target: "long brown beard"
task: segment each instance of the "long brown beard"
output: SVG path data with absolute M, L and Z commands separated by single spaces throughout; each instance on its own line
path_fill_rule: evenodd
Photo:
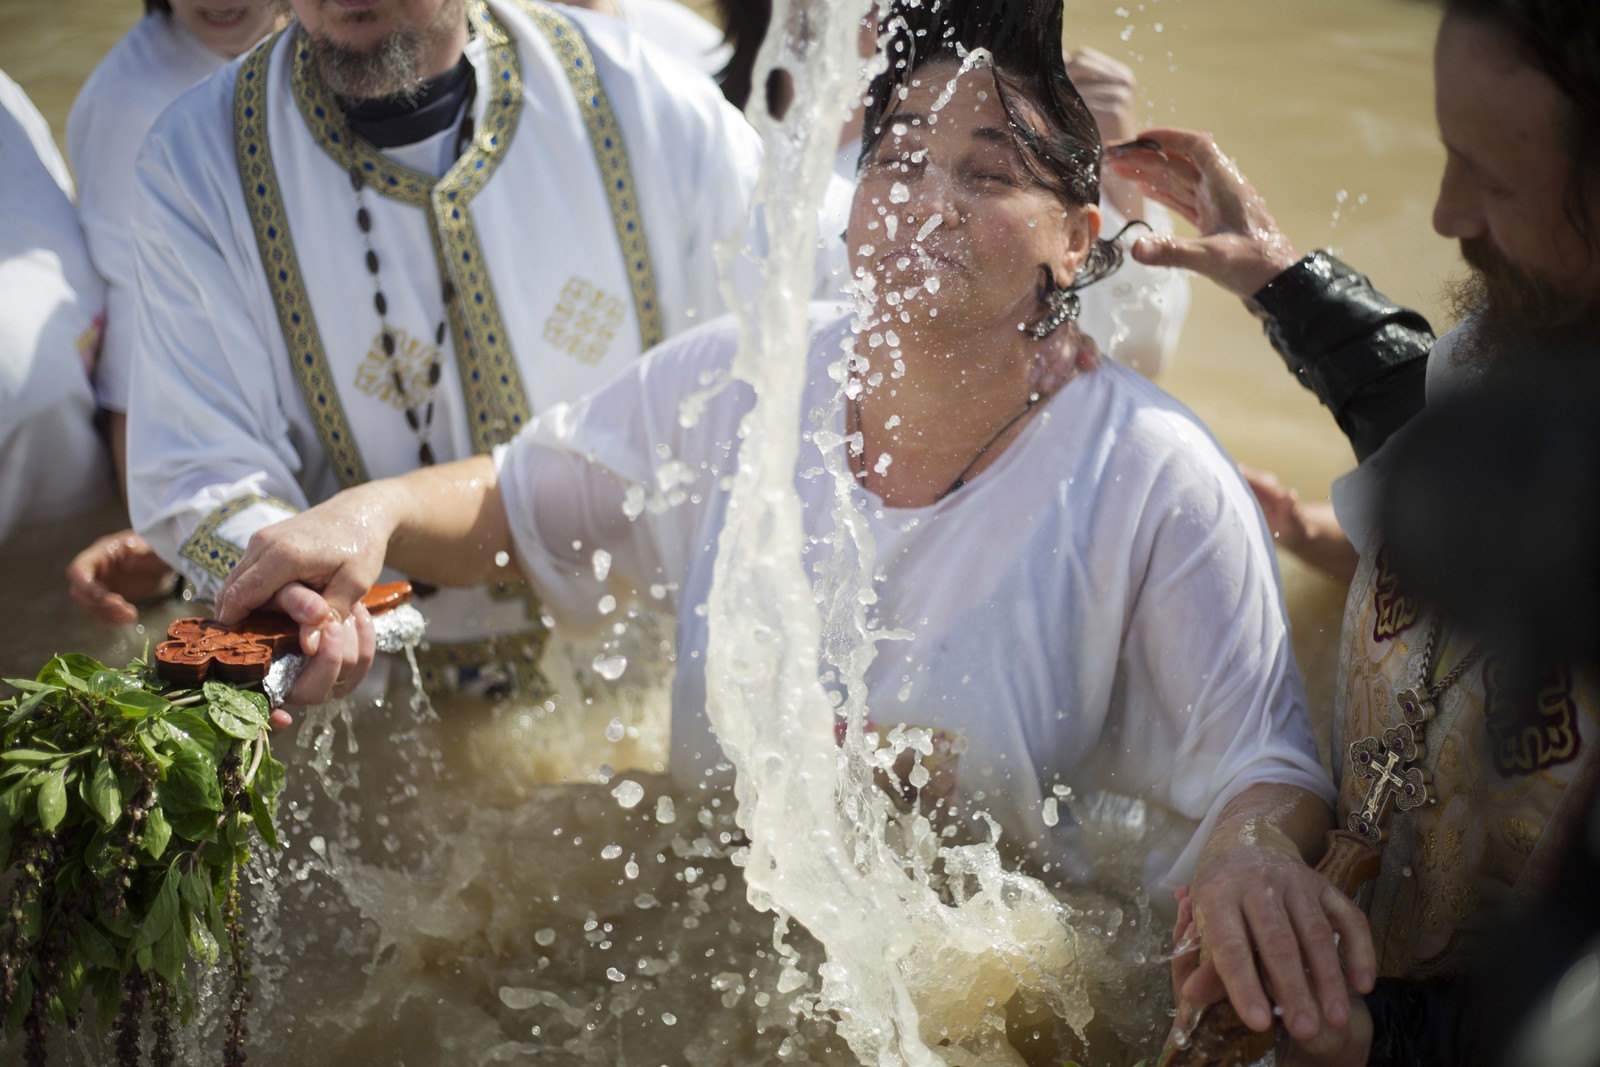
M 421 68 L 439 42 L 449 37 L 464 16 L 464 0 L 449 0 L 441 8 L 437 17 L 425 27 L 401 27 L 368 49 L 357 49 L 343 44 L 322 33 L 310 34 L 312 57 L 323 80 L 337 95 L 352 99 L 367 100 L 388 97 L 406 98 L 416 93 L 422 83 Z
M 1458 321 L 1472 320 L 1454 354 L 1455 361 L 1479 373 L 1501 372 L 1531 358 L 1557 359 L 1580 350 L 1592 351 L 1600 342 L 1600 294 L 1578 296 L 1562 291 L 1546 278 L 1513 265 L 1490 243 L 1480 237 L 1461 240 L 1462 253 L 1470 272 L 1445 283 L 1445 302 Z

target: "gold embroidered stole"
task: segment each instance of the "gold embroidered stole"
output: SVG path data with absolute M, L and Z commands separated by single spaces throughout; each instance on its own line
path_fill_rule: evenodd
M 485 453 L 511 438 L 533 415 L 478 238 L 470 207 L 509 150 L 523 106 L 524 90 L 516 45 L 482 0 L 469 0 L 469 16 L 487 43 L 490 89 L 473 141 L 444 177 L 436 180 L 392 161 L 349 130 L 330 93 L 316 75 L 306 36 L 296 27 L 289 27 L 294 95 L 302 117 L 317 143 L 344 168 L 359 167 L 372 190 L 427 212 L 441 279 L 452 280 L 458 298 L 450 303 L 448 319 L 475 453 Z M 339 483 L 346 488 L 369 479 L 334 381 L 303 280 L 271 154 L 267 123 L 268 69 L 278 39 L 250 53 L 239 72 L 234 99 L 235 147 L 246 201 L 265 275 L 297 379 Z M 525 10 L 557 54 L 582 115 L 605 187 L 632 292 L 643 348 L 660 342 L 662 329 L 653 269 L 634 192 L 632 172 L 616 115 L 597 76 L 592 55 L 573 22 L 547 8 L 529 3 Z
M 1568 791 L 1587 777 L 1595 763 L 1591 749 L 1600 738 L 1600 703 L 1592 680 L 1553 670 L 1531 705 L 1508 694 L 1498 662 L 1490 655 L 1480 670 L 1470 670 L 1440 695 L 1436 717 L 1426 724 L 1421 767 L 1432 776 L 1433 804 L 1392 815 L 1380 874 L 1364 895 L 1383 976 L 1425 978 L 1458 973 L 1469 964 L 1481 938 L 1500 922 L 1508 908 L 1527 904 L 1560 847 Z M 1381 552 L 1363 561 L 1347 602 L 1341 664 L 1340 723 L 1343 743 L 1334 747 L 1335 758 L 1347 762 L 1349 743 L 1382 734 L 1400 720 L 1394 694 L 1418 681 L 1428 620 L 1421 606 L 1403 592 Z M 1369 784 L 1343 764 L 1338 818 L 1358 807 Z M 1442 636 L 1430 684 L 1447 673 L 1469 649 Z

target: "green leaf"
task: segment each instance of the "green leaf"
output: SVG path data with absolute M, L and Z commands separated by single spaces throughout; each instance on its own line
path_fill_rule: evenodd
M 251 740 L 258 737 L 267 724 L 267 713 L 265 701 L 257 695 L 246 693 L 218 683 L 206 682 L 204 692 L 209 703 L 208 717 L 222 733 L 240 740 Z M 250 700 L 251 696 L 256 696 L 261 706 Z
M 141 718 L 166 711 L 170 706 L 170 702 L 160 696 L 137 689 L 130 689 L 112 696 L 110 702 L 121 710 L 125 718 Z
M 216 763 L 209 753 L 202 748 L 194 746 L 185 746 L 173 752 L 173 760 L 164 780 L 158 783 L 157 790 L 160 803 L 169 815 L 199 811 L 221 812 L 223 804 Z
M 40 693 L 59 692 L 61 687 L 49 683 L 28 679 L 17 679 L 8 678 L 1 679 L 5 684 L 22 691 L 32 693 Z
M 186 936 L 185 923 L 177 920 L 153 946 L 153 964 L 157 972 L 175 989 L 183 985 Z
M 206 699 L 213 709 L 220 708 L 234 716 L 259 726 L 266 726 L 270 710 L 263 695 L 242 690 L 218 682 L 206 682 L 202 688 Z
M 47 686 L 33 692 L 27 697 L 18 702 L 14 711 L 8 716 L 4 725 L 9 729 L 27 720 L 38 706 L 45 701 L 65 691 L 61 686 Z
M 208 869 L 204 864 L 196 864 L 189 872 L 183 875 L 180 887 L 180 898 L 189 908 L 198 913 L 204 914 L 211 891 Z
M 112 970 L 99 970 L 92 973 L 89 979 L 89 986 L 96 1003 L 96 1031 L 102 1035 L 106 1033 L 119 1012 L 121 1001 L 121 969 Z
M 218 823 L 217 813 L 203 810 L 189 812 L 172 812 L 168 816 L 172 834 L 176 837 L 189 842 L 198 843 L 213 841 L 217 837 Z
M 37 797 L 37 810 L 41 826 L 46 831 L 52 831 L 65 817 L 67 809 L 65 774 L 64 770 L 59 769 L 48 774 L 40 788 Z
M 19 824 L 23 819 L 33 787 L 28 781 L 17 781 L 6 786 L 0 793 L 0 826 L 10 827 Z
M 63 752 L 29 748 L 16 748 L 0 753 L 0 760 L 14 763 L 38 765 L 50 762 L 63 757 Z
M 172 829 L 160 807 L 152 807 L 146 815 L 141 847 L 142 851 L 153 860 L 159 860 L 166 849 L 172 835 Z
M 256 788 L 252 787 L 247 794 L 250 805 L 250 814 L 258 833 L 270 848 L 276 851 L 281 848 L 274 825 L 275 804 L 263 798 Z
M 96 966 L 116 969 L 119 965 L 117 952 L 95 923 L 86 917 L 80 917 L 74 929 L 74 940 L 79 950 L 88 961 Z
M 89 786 L 89 804 L 107 828 L 115 825 L 122 815 L 122 792 L 111 764 L 107 760 L 99 759 L 96 763 L 94 773 Z
M 92 673 L 88 680 L 90 692 L 104 696 L 119 692 L 128 688 L 128 681 L 125 675 L 120 672 L 108 669 L 101 669 Z
M 211 705 L 208 709 L 208 716 L 220 732 L 234 739 L 248 741 L 260 735 L 263 728 L 237 716 L 217 705 Z
M 179 903 L 179 888 L 182 877 L 178 870 L 178 866 L 175 862 L 169 866 L 155 899 L 136 932 L 130 947 L 135 954 L 154 945 L 171 930 L 178 917 Z
M 265 752 L 252 783 L 255 791 L 269 800 L 275 801 L 286 780 L 286 770 L 283 764 L 274 759 L 269 752 Z M 267 741 L 263 740 L 263 746 Z

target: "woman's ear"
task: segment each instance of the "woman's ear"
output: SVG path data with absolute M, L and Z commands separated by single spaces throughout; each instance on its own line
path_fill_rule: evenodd
M 1070 279 L 1075 278 L 1093 249 L 1100 233 L 1102 217 L 1097 205 L 1085 205 L 1067 209 L 1062 220 L 1065 242 L 1063 258 L 1054 266 L 1057 277 L 1066 280 L 1063 284 L 1070 284 Z

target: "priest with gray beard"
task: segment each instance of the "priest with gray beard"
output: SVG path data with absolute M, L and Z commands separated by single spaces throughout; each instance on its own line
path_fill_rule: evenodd
M 755 134 L 706 78 L 676 63 L 616 20 L 520 0 L 289 0 L 295 19 L 283 32 L 184 95 L 153 127 L 136 169 L 142 210 L 132 221 L 141 303 L 129 408 L 129 508 L 136 528 L 207 597 L 213 596 L 255 531 L 359 482 L 494 449 L 543 408 L 594 391 L 655 343 L 723 311 L 712 247 L 741 234 L 761 155 Z M 547 638 L 538 604 L 521 582 L 431 595 L 424 679 L 430 687 L 545 698 L 538 661 Z M 335 618 L 308 589 L 287 589 L 276 606 L 301 623 L 308 684 L 323 686 L 374 655 L 371 621 L 360 607 Z
M 1508 660 L 1501 647 L 1416 598 L 1397 577 L 1374 521 L 1396 434 L 1424 407 L 1461 388 L 1490 388 L 1530 358 L 1591 358 L 1600 335 L 1600 88 L 1600 12 L 1590 0 L 1446 0 L 1435 55 L 1437 118 L 1447 157 L 1433 224 L 1442 236 L 1459 240 L 1470 275 L 1450 293 L 1463 322 L 1437 342 L 1421 317 L 1388 301 L 1354 271 L 1323 251 L 1299 259 L 1258 196 L 1208 136 L 1181 130 L 1149 130 L 1146 147 L 1113 164 L 1196 224 L 1200 237 L 1141 239 L 1131 251 L 1139 260 L 1195 270 L 1243 298 L 1291 369 L 1329 407 L 1363 462 L 1333 493 L 1340 521 L 1361 558 L 1347 601 L 1333 751 L 1343 827 L 1381 848 L 1381 871 L 1358 897 L 1370 920 L 1379 973 L 1348 975 L 1359 996 L 1348 1013 L 1325 1004 L 1316 1034 L 1302 1032 L 1285 1063 L 1326 1065 L 1459 1062 L 1415 1028 L 1425 983 L 1463 974 L 1491 929 L 1537 899 L 1587 809 L 1600 739 L 1600 697 L 1591 672 L 1573 667 L 1556 652 Z M 1181 996 L 1192 1004 L 1216 1001 L 1227 991 L 1246 1024 L 1263 1031 L 1271 1024 L 1269 1001 L 1240 956 L 1248 915 L 1217 913 L 1204 896 L 1181 905 L 1180 925 L 1193 918 L 1203 949 L 1180 966 Z M 1268 969 L 1287 1017 L 1308 1003 L 1298 960 Z

